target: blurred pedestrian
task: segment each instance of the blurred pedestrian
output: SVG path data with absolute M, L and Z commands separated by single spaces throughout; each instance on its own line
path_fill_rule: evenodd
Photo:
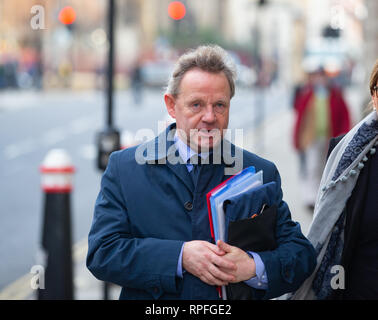
M 168 112 L 176 121 L 157 137 L 139 146 L 112 153 L 106 170 L 102 178 L 101 189 L 96 202 L 93 222 L 88 239 L 87 267 L 99 279 L 123 286 L 120 299 L 219 299 L 217 286 L 239 282 L 253 299 L 269 299 L 294 290 L 300 286 L 313 270 L 315 263 L 315 250 L 301 232 L 299 224 L 292 221 L 289 208 L 282 198 L 280 176 L 274 164 L 242 149 L 236 161 L 241 161 L 241 167 L 255 166 L 256 171 L 264 170 L 264 183 L 273 182 L 272 196 L 254 204 L 258 212 L 269 206 L 276 208 L 277 218 L 271 231 L 277 243 L 276 249 L 257 252 L 246 251 L 221 241 L 215 244 L 212 238 L 205 194 L 229 177 L 225 172 L 227 158 L 236 152 L 236 146 L 222 138 L 229 120 L 230 101 L 235 91 L 235 71 L 225 50 L 217 46 L 202 46 L 180 57 L 171 76 L 164 99 Z M 217 162 L 214 155 L 219 148 L 221 156 Z M 197 159 L 203 159 L 200 166 Z
M 61 79 L 62 82 L 64 87 L 67 88 L 71 86 L 73 73 L 73 68 L 72 64 L 69 60 L 65 59 L 59 63 L 58 68 L 58 74 Z
M 292 104 L 293 109 L 297 116 L 298 109 L 299 109 L 298 105 L 301 100 L 301 94 L 304 90 L 304 88 L 310 84 L 304 81 L 299 83 L 298 83 L 293 87 L 292 98 L 291 104 Z M 297 150 L 299 158 L 299 173 L 302 179 L 306 176 L 306 162 L 305 151 L 303 150 Z
M 140 63 L 139 59 L 132 69 L 131 72 L 130 78 L 131 82 L 131 88 L 134 100 L 135 105 L 140 105 L 142 101 L 143 78 L 142 74 L 142 70 L 141 61 Z
M 294 295 L 292 299 L 328 299 L 357 300 L 378 299 L 378 161 L 378 59 L 376 61 L 371 74 L 369 88 L 370 89 L 372 110 L 366 117 L 345 135 L 331 139 L 328 160 L 322 178 L 316 204 L 314 218 L 309 233 L 309 238 L 317 250 L 317 267 L 312 275 Z
M 323 68 L 319 68 L 310 74 L 308 83 L 299 92 L 295 101 L 296 119 L 294 130 L 294 144 L 301 157 L 302 176 L 303 186 L 303 199 L 306 206 L 312 211 L 314 207 L 316 194 L 318 189 L 322 172 L 326 159 L 328 141 L 330 137 L 334 137 L 347 132 L 350 128 L 350 118 L 348 108 L 344 99 L 341 89 L 330 83 Z

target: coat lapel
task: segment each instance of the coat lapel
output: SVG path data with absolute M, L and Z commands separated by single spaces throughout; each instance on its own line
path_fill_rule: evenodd
M 137 158 L 150 164 L 166 164 L 169 169 L 178 177 L 191 192 L 194 192 L 195 187 L 185 164 L 179 155 L 179 153 L 174 144 L 174 138 L 177 124 L 173 123 L 163 132 L 158 135 L 155 139 L 145 143 L 138 154 Z M 202 185 L 201 190 L 211 190 L 223 181 L 230 176 L 225 176 L 225 168 L 231 166 L 227 163 L 235 154 L 235 146 L 226 140 L 221 144 L 221 163 L 204 165 L 200 172 L 200 179 L 198 185 Z
M 173 123 L 163 132 L 158 135 L 155 139 L 147 142 L 141 147 L 142 151 L 140 154 L 143 159 L 140 161 L 144 161 L 150 164 L 165 164 L 184 184 L 192 193 L 194 190 L 194 186 L 188 171 L 186 165 L 180 157 L 177 149 L 174 144 L 174 138 L 177 124 Z
M 181 163 L 175 164 L 171 164 L 168 160 L 167 165 L 167 167 L 182 181 L 189 190 L 193 193 L 194 189 L 194 186 L 192 180 L 185 164 L 179 164 Z

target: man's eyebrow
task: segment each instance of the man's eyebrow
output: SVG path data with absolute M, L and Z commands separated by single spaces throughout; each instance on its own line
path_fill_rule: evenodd
M 190 103 L 196 102 L 198 101 L 202 101 L 204 100 L 200 97 L 192 96 L 193 97 L 188 97 L 187 102 Z
M 196 96 L 190 96 L 184 101 L 189 104 L 196 102 L 202 102 L 206 100 L 202 97 Z M 227 99 L 226 97 L 221 97 L 213 101 L 212 103 L 214 104 L 221 103 L 226 105 L 228 104 Z

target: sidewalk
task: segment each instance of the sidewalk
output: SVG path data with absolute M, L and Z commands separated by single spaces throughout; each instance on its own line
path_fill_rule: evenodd
M 96 279 L 89 271 L 86 267 L 85 261 L 87 252 L 87 239 L 84 239 L 73 246 L 73 260 L 74 290 L 74 300 L 102 300 L 104 296 L 103 290 L 104 286 L 103 282 Z M 25 275 L 5 288 L 0 293 L 0 300 L 37 300 L 37 291 L 32 289 L 31 284 L 33 274 L 30 273 Z M 117 300 L 120 292 L 120 287 L 116 285 L 110 285 L 108 291 L 108 296 L 110 300 Z
M 244 133 L 244 148 L 257 154 L 275 163 L 281 175 L 284 199 L 288 204 L 291 210 L 293 220 L 298 221 L 301 225 L 303 234 L 306 234 L 310 223 L 312 219 L 312 213 L 308 212 L 302 204 L 299 195 L 300 188 L 298 172 L 298 159 L 291 142 L 291 134 L 294 114 L 291 109 L 287 109 L 277 114 L 271 116 L 258 128 L 252 128 Z M 87 250 L 87 239 L 84 239 L 73 246 L 74 274 L 74 296 L 76 300 L 99 300 L 103 299 L 103 283 L 95 278 L 86 268 L 85 261 Z M 36 293 L 30 285 L 33 274 L 27 274 L 1 291 L 0 292 L 0 300 L 21 300 L 32 300 L 36 299 Z M 118 299 L 120 291 L 120 287 L 116 285 L 109 285 L 109 299 Z M 263 134 L 264 145 L 258 144 Z
M 293 220 L 300 223 L 302 231 L 306 236 L 310 224 L 312 220 L 312 212 L 309 212 L 306 208 L 301 199 L 301 185 L 299 173 L 299 159 L 296 151 L 293 146 L 292 139 L 292 134 L 295 117 L 293 110 L 287 109 L 270 117 L 258 128 L 252 129 L 245 134 L 244 148 L 274 163 L 279 171 L 281 178 L 281 186 L 283 193 L 283 199 L 289 206 Z M 262 146 L 260 141 L 264 141 Z

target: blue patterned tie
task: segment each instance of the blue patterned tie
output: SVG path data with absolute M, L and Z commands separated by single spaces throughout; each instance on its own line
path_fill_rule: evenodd
M 190 159 L 189 158 L 187 163 L 192 165 L 192 168 L 189 173 L 192 179 L 194 185 L 196 185 L 200 168 L 199 168 L 201 160 L 201 157 L 197 155 L 193 155 Z

